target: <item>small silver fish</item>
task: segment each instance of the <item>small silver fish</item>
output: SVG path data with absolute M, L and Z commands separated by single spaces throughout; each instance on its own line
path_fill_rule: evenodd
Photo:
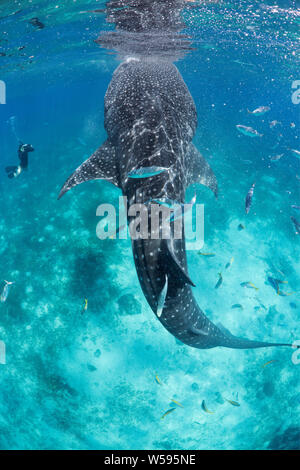
M 276 126 L 281 124 L 279 121 L 275 120 L 273 121 L 271 121 L 269 127 L 272 128 L 276 127 Z
M 270 107 L 268 106 L 260 106 L 260 107 L 254 110 L 255 111 L 249 111 L 248 109 L 248 113 L 252 114 L 256 116 L 260 116 L 268 112 L 269 110 L 270 112 Z
M 153 167 L 144 167 L 133 170 L 132 171 L 128 173 L 128 177 L 133 179 L 146 178 L 147 178 L 161 174 L 163 172 L 168 171 L 168 168 L 156 166 L 151 166 Z
M 235 309 L 239 309 L 243 310 L 243 306 L 240 304 L 235 304 L 230 308 Z
M 285 154 L 278 154 L 280 155 L 270 156 L 269 157 L 271 161 L 276 161 L 280 160 L 283 156 Z
M 215 289 L 218 289 L 222 284 L 223 280 L 222 273 L 218 273 L 219 277 L 219 279 L 216 284 L 215 287 Z
M 300 206 L 298 205 L 291 205 L 291 208 L 295 210 L 300 210 Z
M 300 158 L 300 151 L 295 149 L 290 149 L 297 158 Z
M 0 300 L 2 303 L 6 302 L 6 301 L 8 297 L 11 285 L 15 284 L 13 283 L 15 282 L 10 282 L 5 280 L 5 285 L 1 294 Z
M 246 214 L 248 214 L 250 210 L 252 202 L 252 198 L 253 196 L 254 190 L 256 183 L 253 183 L 250 189 L 247 194 L 245 204 L 245 210 Z
M 236 125 L 237 130 L 243 134 L 250 137 L 261 137 L 264 135 L 262 134 L 261 134 L 253 128 L 242 125 Z
M 296 232 L 295 232 L 298 236 L 300 233 L 300 224 L 292 215 L 291 220 L 293 223 L 296 230 Z

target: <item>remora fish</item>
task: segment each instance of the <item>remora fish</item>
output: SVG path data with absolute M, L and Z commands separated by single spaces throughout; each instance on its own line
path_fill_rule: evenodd
M 296 230 L 296 232 L 295 232 L 298 236 L 300 233 L 300 223 L 292 216 L 291 215 L 291 220 L 293 223 Z
M 70 176 L 62 188 L 59 198 L 73 187 L 89 180 L 106 179 L 122 190 L 127 199 L 129 208 L 134 204 L 145 204 L 150 200 L 164 198 L 184 203 L 186 189 L 190 184 L 200 183 L 211 189 L 217 196 L 217 180 L 210 166 L 192 143 L 197 125 L 197 114 L 195 104 L 181 75 L 171 59 L 160 59 L 158 54 L 153 61 L 136 54 L 121 63 L 114 73 L 105 96 L 105 126 L 108 136 L 104 144 Z M 132 239 L 133 255 L 140 283 L 145 296 L 151 308 L 156 316 L 158 301 L 168 276 L 168 289 L 162 314 L 158 319 L 165 328 L 180 341 L 192 347 L 206 349 L 220 346 L 239 349 L 275 346 L 291 346 L 286 343 L 272 343 L 250 340 L 234 336 L 220 324 L 216 325 L 210 321 L 198 305 L 190 288 L 194 285 L 188 274 L 183 222 L 182 236 L 178 239 L 172 236 L 168 239 L 152 239 L 149 227 L 148 238 Z M 160 167 L 169 169 L 151 178 L 129 178 L 128 174 L 133 168 Z M 130 30 L 131 22 L 140 22 L 140 16 L 126 17 L 126 29 Z M 153 0 L 150 5 L 153 10 L 157 4 L 160 13 L 161 2 Z M 128 223 L 136 221 L 136 216 L 128 215 Z M 117 11 L 125 17 L 127 9 Z M 165 15 L 173 9 L 165 9 Z M 119 6 L 126 2 L 117 1 Z
M 131 178 L 135 179 L 144 178 L 149 178 L 160 174 L 168 170 L 167 168 L 157 166 L 153 166 L 151 167 L 144 167 L 133 170 L 128 173 L 128 177 Z
M 180 217 L 187 214 L 192 208 L 196 201 L 196 193 L 188 203 L 184 204 L 180 203 L 176 201 L 172 201 L 167 198 L 158 199 L 154 199 L 153 202 L 168 208 L 169 210 L 170 208 L 170 215 L 169 219 L 170 221 L 175 220 Z
M 15 282 L 10 282 L 5 280 L 5 285 L 2 292 L 0 297 L 0 301 L 3 303 L 6 302 L 6 301 L 8 297 L 11 285 L 15 284 L 13 283 Z
M 300 151 L 295 149 L 290 149 L 297 158 L 300 158 Z
M 252 202 L 252 198 L 253 196 L 254 190 L 256 183 L 253 183 L 247 194 L 245 204 L 245 210 L 246 214 L 248 214 L 250 210 Z
M 248 113 L 252 114 L 256 116 L 260 116 L 268 112 L 271 108 L 268 106 L 260 106 L 260 107 L 254 110 L 255 111 L 249 111 L 248 109 Z
M 242 125 L 236 125 L 237 130 L 243 134 L 249 137 L 261 137 L 264 135 L 262 134 L 261 134 L 253 128 Z
M 40 18 L 35 17 L 31 19 L 30 18 L 29 23 L 34 26 L 38 29 L 42 29 L 46 26 L 38 19 Z

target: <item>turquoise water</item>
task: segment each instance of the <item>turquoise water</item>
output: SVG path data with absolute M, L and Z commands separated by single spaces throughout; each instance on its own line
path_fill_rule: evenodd
M 74 189 L 57 202 L 59 190 L 70 173 L 105 140 L 103 99 L 113 72 L 122 59 L 121 52 L 102 48 L 94 42 L 101 32 L 114 31 L 114 24 L 106 22 L 105 14 L 88 11 L 103 8 L 104 2 L 55 2 L 23 0 L 17 3 L 1 1 L 0 12 L 0 60 L 0 79 L 6 82 L 7 103 L 0 106 L 1 171 L 0 176 L 1 217 L 0 222 L 0 280 L 14 281 L 6 301 L 0 304 L 0 340 L 6 344 L 6 364 L 0 364 L 0 449 L 300 449 L 299 413 L 300 409 L 299 366 L 292 362 L 292 348 L 249 350 L 214 349 L 198 350 L 181 344 L 162 327 L 144 299 L 135 270 L 130 240 L 99 240 L 96 236 L 96 207 L 103 202 L 117 204 L 121 191 L 104 181 L 89 182 Z M 292 102 L 292 83 L 299 79 L 299 36 L 300 14 L 298 1 L 225 2 L 188 3 L 182 15 L 186 25 L 183 32 L 191 38 L 191 50 L 182 50 L 176 63 L 195 101 L 198 112 L 198 127 L 194 143 L 211 165 L 219 181 L 219 197 L 217 202 L 207 188 L 196 186 L 197 200 L 205 204 L 205 244 L 202 251 L 214 253 L 215 257 L 206 257 L 192 251 L 188 253 L 189 275 L 198 286 L 193 290 L 198 303 L 212 321 L 220 321 L 236 335 L 259 340 L 293 342 L 299 340 L 299 238 L 289 217 L 300 219 L 300 214 L 291 205 L 299 205 L 299 159 L 290 149 L 299 150 L 299 105 Z M 35 146 L 35 152 L 29 155 L 29 168 L 16 179 L 8 180 L 3 167 L 17 163 L 18 139 Z M 267 281 L 268 275 L 286 281 L 282 290 L 293 295 L 279 296 Z M 252 127 L 263 134 L 263 138 L 249 138 L 236 130 L 238 124 Z M 254 180 L 256 185 L 250 213 L 246 217 L 244 207 L 246 194 Z M 270 111 L 262 116 L 248 114 L 260 106 L 270 106 Z M 27 22 L 37 16 L 46 26 L 40 30 Z M 161 420 L 161 416 L 174 405 L 173 398 L 183 405 Z M 259 290 L 243 288 L 240 283 L 251 281 Z M 215 290 L 219 272 L 223 272 L 223 285 Z M 201 407 L 202 399 L 214 414 L 205 413 Z M 236 408 L 226 401 L 238 398 L 240 406 Z M 229 270 L 224 268 L 233 256 L 234 260 Z M 232 309 L 233 304 L 241 304 L 244 309 Z M 277 162 L 269 157 L 284 154 Z M 193 196 L 193 190 L 188 189 L 187 201 Z M 82 308 L 88 298 L 88 310 Z M 279 124 L 269 127 L 275 119 Z M 246 229 L 238 231 L 239 223 Z

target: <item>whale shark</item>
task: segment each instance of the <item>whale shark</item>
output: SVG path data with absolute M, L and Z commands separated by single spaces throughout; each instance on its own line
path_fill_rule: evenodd
M 108 137 L 101 147 L 87 160 L 81 164 L 67 180 L 60 191 L 59 198 L 75 186 L 91 180 L 104 179 L 121 189 L 129 208 L 134 204 L 147 204 L 149 200 L 167 199 L 184 204 L 186 189 L 192 184 L 202 184 L 211 190 L 217 198 L 218 184 L 213 170 L 194 145 L 192 141 L 197 127 L 197 113 L 194 101 L 177 67 L 171 61 L 149 57 L 129 57 L 120 64 L 114 73 L 105 96 L 105 127 Z M 132 239 L 133 256 L 139 281 L 147 302 L 161 324 L 178 340 L 187 345 L 200 349 L 219 347 L 242 349 L 276 346 L 292 346 L 287 343 L 274 343 L 252 340 L 235 336 L 221 324 L 213 324 L 197 304 L 192 291 L 195 286 L 188 273 L 183 222 L 181 238 L 174 238 L 172 229 L 169 238 L 152 239 L 150 232 L 148 237 Z M 130 174 L 141 174 L 143 168 L 163 168 L 167 171 L 156 172 L 145 178 L 130 178 Z M 134 216 L 128 215 L 128 224 L 132 222 Z M 147 217 L 151 219 L 150 209 Z

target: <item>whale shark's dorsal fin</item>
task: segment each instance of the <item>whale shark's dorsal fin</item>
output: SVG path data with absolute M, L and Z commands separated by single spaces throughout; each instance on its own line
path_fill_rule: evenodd
M 105 179 L 117 186 L 119 186 L 119 181 L 117 173 L 117 168 L 115 154 L 115 150 L 111 143 L 107 140 L 92 156 L 80 165 L 68 179 L 61 190 L 58 199 L 59 199 L 68 191 L 73 187 L 87 181 L 98 179 Z
M 185 269 L 180 264 L 177 258 L 172 245 L 171 240 L 172 239 L 166 239 L 168 240 L 164 240 L 164 241 L 166 245 L 168 261 L 170 262 L 171 267 L 170 274 L 175 274 L 183 283 L 188 284 L 194 287 L 195 287 L 195 284 L 193 283 Z
M 188 186 L 195 183 L 199 183 L 206 186 L 213 191 L 216 197 L 218 196 L 218 185 L 216 177 L 213 171 L 208 163 L 193 144 L 191 143 L 188 148 L 185 158 L 185 164 L 187 175 L 187 184 Z

